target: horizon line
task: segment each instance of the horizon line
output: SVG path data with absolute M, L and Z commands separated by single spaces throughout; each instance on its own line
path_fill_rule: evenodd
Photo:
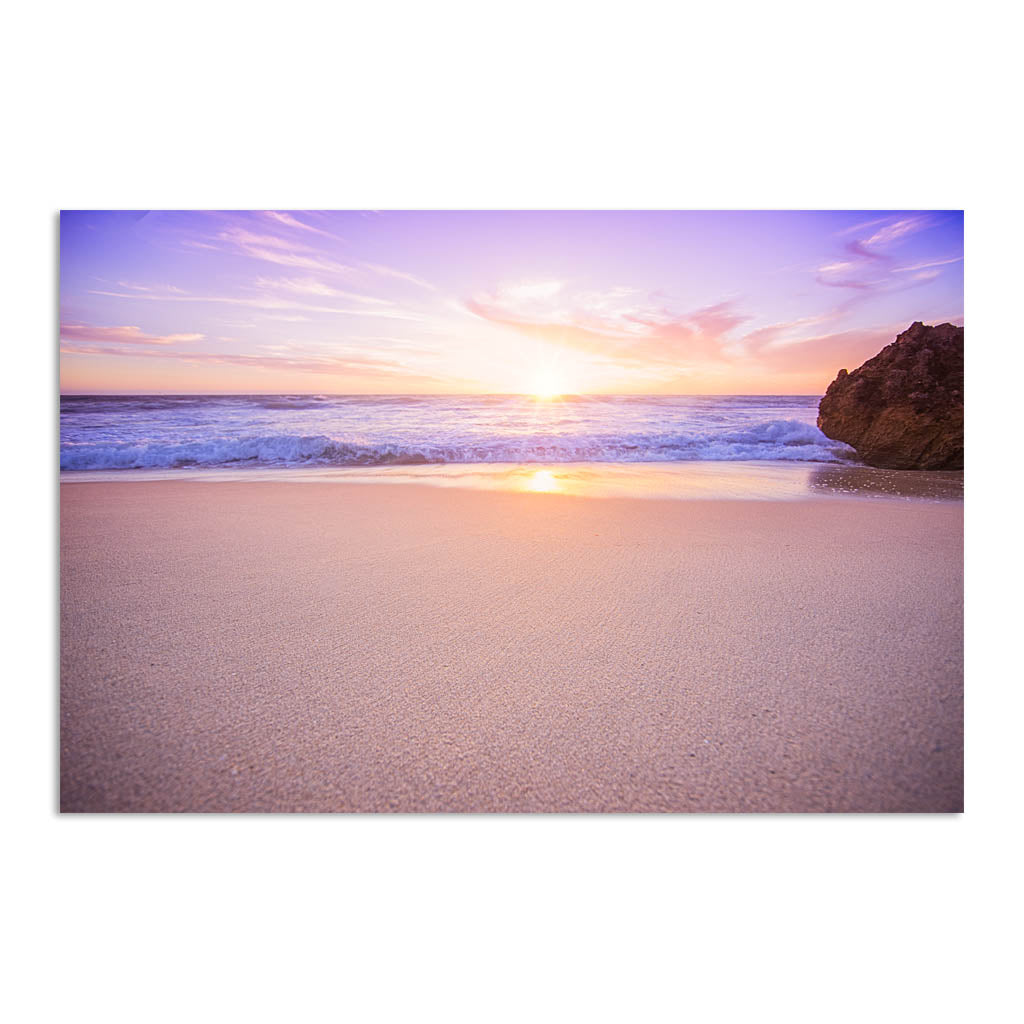
M 492 397 L 514 397 L 533 398 L 539 401 L 556 401 L 563 398 L 596 397 L 644 397 L 648 398 L 701 397 L 818 397 L 820 392 L 598 392 L 565 392 L 557 395 L 541 397 L 529 391 L 496 392 L 373 392 L 277 391 L 221 391 L 201 392 L 179 391 L 58 391 L 58 397 L 308 397 L 361 397 L 372 398 L 395 397 L 438 398 Z

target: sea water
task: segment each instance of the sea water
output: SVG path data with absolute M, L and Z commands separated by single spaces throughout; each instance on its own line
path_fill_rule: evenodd
M 818 396 L 568 396 L 544 401 L 527 396 L 418 396 L 224 395 L 216 396 L 62 396 L 60 406 L 60 468 L 64 471 L 205 469 L 416 466 L 421 465 L 747 462 L 856 463 L 854 450 L 825 436 L 816 426 Z

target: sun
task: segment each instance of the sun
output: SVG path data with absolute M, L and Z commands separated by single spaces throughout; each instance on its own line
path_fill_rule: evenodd
M 536 398 L 542 400 L 550 400 L 556 398 L 565 393 L 563 386 L 554 370 L 550 368 L 544 368 L 538 371 L 533 381 L 530 393 Z

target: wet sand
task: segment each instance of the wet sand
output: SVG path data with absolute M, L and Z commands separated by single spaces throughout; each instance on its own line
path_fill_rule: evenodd
M 962 503 L 831 496 L 785 501 L 606 499 L 376 484 L 163 481 L 61 484 L 61 808 L 74 811 L 953 811 L 962 810 Z

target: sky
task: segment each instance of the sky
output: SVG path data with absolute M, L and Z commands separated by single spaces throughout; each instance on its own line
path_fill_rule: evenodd
M 60 379 L 62 393 L 302 393 L 325 394 L 499 393 L 822 394 L 840 368 L 854 369 L 914 322 L 963 324 L 963 216 L 961 211 L 434 212 L 364 211 L 169 212 L 73 211 L 61 213 Z

